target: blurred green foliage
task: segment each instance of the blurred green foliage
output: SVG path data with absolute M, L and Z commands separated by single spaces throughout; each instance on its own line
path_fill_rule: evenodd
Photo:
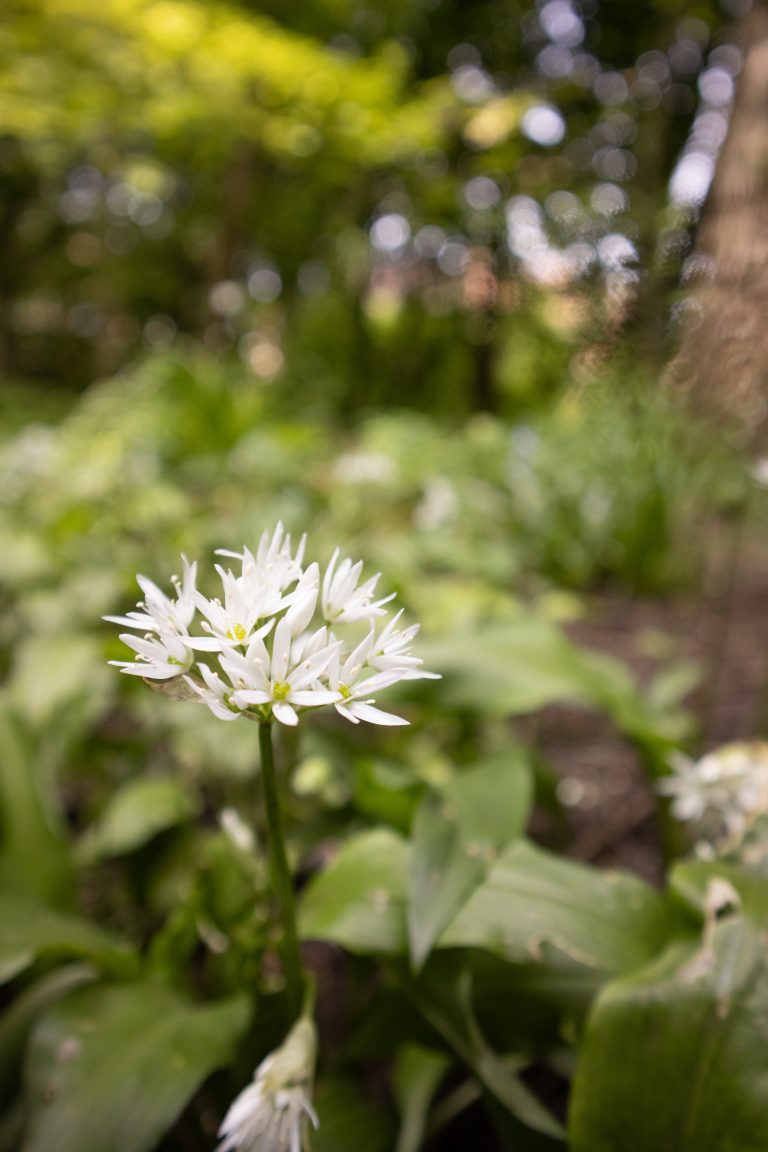
M 2 104 L 0 238 L 6 257 L 0 277 L 0 372 L 78 387 L 120 367 L 144 345 L 164 348 L 182 334 L 238 356 L 258 380 L 288 382 L 293 400 L 347 415 L 379 402 L 452 411 L 457 418 L 479 406 L 509 413 L 540 405 L 620 330 L 658 365 L 674 332 L 668 316 L 702 189 L 670 195 L 669 182 L 687 137 L 696 156 L 711 155 L 727 126 L 727 100 L 705 95 L 730 84 L 739 67 L 732 25 L 716 3 L 702 0 L 694 10 L 660 2 L 636 12 L 598 3 L 403 2 L 203 3 L 198 0 L 123 0 L 115 4 L 11 0 L 0 39 L 0 100 Z
M 251 724 L 222 725 L 204 708 L 170 701 L 105 666 L 123 647 L 99 615 L 124 610 L 135 598 L 134 572 L 172 572 L 180 551 L 202 559 L 218 546 L 238 547 L 279 517 L 328 557 L 337 543 L 379 569 L 424 630 L 419 650 L 444 680 L 400 686 L 397 703 L 412 721 L 410 729 L 362 733 L 319 714 L 280 750 L 292 772 L 291 851 L 309 870 L 348 839 L 334 866 L 313 882 L 304 903 L 304 935 L 343 945 L 357 956 L 340 989 L 365 1013 L 371 956 L 389 956 L 403 1030 L 398 1041 L 382 1036 L 378 1061 L 424 1042 L 514 1119 L 515 1131 L 557 1134 L 561 1129 L 518 1072 L 557 1047 L 607 979 L 646 963 L 681 916 L 636 878 L 618 882 L 526 843 L 523 835 L 536 785 L 533 751 L 510 739 L 509 720 L 560 702 L 599 710 L 633 744 L 652 775 L 692 732 L 680 700 L 692 681 L 686 669 L 664 690 L 641 691 L 620 662 L 575 648 L 553 618 L 567 599 L 562 585 L 584 589 L 607 578 L 631 588 L 668 588 L 683 575 L 673 563 L 682 533 L 731 508 L 744 483 L 739 467 L 680 417 L 665 395 L 609 380 L 567 398 L 533 429 L 481 412 L 458 429 L 433 416 L 390 410 L 370 413 L 351 430 L 288 414 L 283 396 L 211 357 L 164 353 L 84 393 L 59 423 L 30 422 L 0 444 L 0 632 L 3 656 L 0 880 L 8 901 L 0 963 L 14 1007 L 5 1041 L 9 1062 L 26 1050 L 25 1089 L 11 1083 L 0 1147 L 14 1148 L 21 1132 L 42 1148 L 55 1127 L 64 1148 L 82 1143 L 86 1113 L 93 1152 L 185 1149 L 208 1115 L 220 1116 L 236 1080 L 280 1039 L 285 1022 L 261 833 L 253 834 L 256 744 Z M 353 1034 L 323 1065 L 318 1093 L 327 1134 L 341 1131 L 351 1152 L 362 1119 L 333 1087 L 364 1075 Z M 90 1073 L 111 1043 L 123 1054 L 98 1081 L 99 1110 L 119 1118 L 136 1106 L 133 1067 L 147 1068 L 144 1093 L 168 1058 L 178 1067 L 138 1127 L 98 1118 Z M 142 1006 L 167 1002 L 168 1036 L 148 1044 Z M 518 980 L 543 982 L 519 1029 L 512 1019 Z M 82 1044 L 82 1063 L 56 1071 L 65 1035 Z M 605 522 L 595 525 L 591 504 L 578 498 L 591 484 L 603 495 Z M 458 993 L 445 966 L 455 954 L 474 991 Z M 238 1050 L 244 1065 L 196 1090 Z M 648 500 L 666 515 L 665 533 L 648 529 Z M 45 1083 L 61 1083 L 63 1095 L 35 1104 Z M 425 1132 L 403 1097 L 406 1129 Z M 36 391 L 15 390 L 33 412 Z M 419 973 L 396 976 L 409 955 Z M 483 963 L 503 966 L 489 985 Z M 648 495 L 649 474 L 666 478 Z M 103 1030 L 86 1030 L 96 1010 Z M 252 1014 L 260 1026 L 243 1040 Z

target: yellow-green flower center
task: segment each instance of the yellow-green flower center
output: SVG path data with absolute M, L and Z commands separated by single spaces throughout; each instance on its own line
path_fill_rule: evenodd
M 229 639 L 233 640 L 242 641 L 247 636 L 247 631 L 243 625 L 237 622 L 231 630 L 228 630 L 226 634 Z
M 343 699 L 348 700 L 352 695 L 351 689 L 347 685 L 343 684 L 339 684 L 338 689 Z
M 292 687 L 286 682 L 278 682 L 273 685 L 272 694 L 274 700 L 279 701 L 285 700 L 289 695 Z

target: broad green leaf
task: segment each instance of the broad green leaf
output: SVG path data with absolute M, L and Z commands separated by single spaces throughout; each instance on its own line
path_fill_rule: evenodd
M 454 811 L 464 842 L 477 845 L 483 855 L 493 855 L 522 834 L 529 816 L 533 795 L 532 779 L 528 764 L 519 750 L 511 750 L 487 759 L 471 769 L 461 772 L 448 782 L 443 791 L 447 806 Z
M 199 809 L 198 799 L 183 779 L 169 776 L 141 778 L 128 781 L 112 795 L 98 821 L 88 831 L 80 843 L 80 853 L 83 860 L 90 863 L 102 859 L 127 853 L 141 847 L 159 833 L 195 817 Z
M 42 753 L 40 736 L 29 731 L 27 724 L 8 707 L 0 704 L 0 886 L 45 902 L 67 907 L 72 903 L 74 887 L 74 867 L 64 828 L 55 805 L 50 768 Z
M 481 1031 L 476 1018 L 473 1000 L 472 978 L 464 957 L 450 958 L 411 986 L 412 1000 L 426 1019 L 473 1071 L 482 1084 L 509 1112 L 535 1131 L 554 1136 L 562 1135 L 562 1127 L 519 1078 L 518 1073 L 530 1062 L 526 1057 L 515 1055 L 500 1055 L 491 1048 Z
M 768 1043 L 768 965 L 760 935 L 749 922 L 737 914 L 709 922 L 699 943 L 677 941 L 645 969 L 609 984 L 597 1000 L 589 1022 L 574 1085 L 571 1109 L 572 1152 L 762 1152 L 768 1145 L 768 1070 L 764 1056 Z
M 27 899 L 0 891 L 0 981 L 9 980 L 29 966 L 40 956 L 67 956 L 87 959 L 106 969 L 124 972 L 132 967 L 134 958 L 128 947 L 85 920 L 56 911 Z
M 395 1152 L 420 1152 L 425 1134 L 431 1105 L 436 1091 L 452 1060 L 443 1052 L 410 1043 L 400 1052 L 393 1073 L 393 1084 L 401 1120 Z
M 395 1126 L 391 1115 L 365 1092 L 362 1085 L 346 1078 L 320 1078 L 315 1088 L 314 1103 L 319 1117 L 319 1129 L 311 1135 L 311 1152 L 391 1152 L 395 1136 Z
M 447 708 L 473 709 L 487 715 L 499 716 L 530 712 L 557 701 L 570 700 L 589 703 L 592 695 L 590 684 L 580 672 L 575 649 L 557 627 L 545 618 L 532 616 L 465 635 L 459 634 L 420 644 L 420 654 L 429 668 L 442 674 L 445 681 L 440 685 L 440 702 Z
M 522 833 L 530 810 L 532 786 L 527 767 L 519 756 L 509 755 L 492 759 L 485 764 L 459 774 L 443 788 L 440 795 L 425 797 L 417 811 L 413 828 L 413 843 L 408 879 L 408 927 L 411 958 L 416 969 L 422 965 L 435 941 L 482 880 L 501 849 Z
M 512 963 L 487 952 L 474 950 L 467 955 L 473 978 L 473 1001 L 479 1022 L 490 1043 L 500 1051 L 514 1050 L 546 1052 L 561 1048 L 563 1036 L 579 1034 L 594 996 L 605 982 L 604 974 L 568 959 L 560 953 L 547 953 L 547 962 Z M 435 958 L 452 955 L 449 950 L 435 952 Z
M 399 765 L 369 757 L 358 759 L 354 766 L 354 802 L 357 810 L 377 822 L 383 822 L 404 833 L 410 828 L 414 812 L 424 791 L 423 783 L 413 778 L 413 772 Z
M 157 983 L 90 986 L 74 993 L 39 1021 L 30 1040 L 25 1079 L 29 1104 L 29 1123 L 24 1148 L 29 1152 L 150 1152 L 169 1128 L 202 1082 L 216 1069 L 230 1062 L 249 1019 L 249 1003 L 245 997 L 204 1005 L 188 1002 L 166 985 Z
M 453 814 L 443 809 L 437 799 L 430 797 L 420 805 L 414 821 L 413 839 L 408 876 L 408 897 L 407 912 L 409 947 L 412 962 L 416 971 L 423 965 L 437 937 L 463 905 L 483 878 L 487 866 L 479 854 L 469 854 Z
M 30 1030 L 38 1016 L 50 1005 L 75 988 L 98 979 L 98 972 L 93 966 L 80 963 L 57 968 L 43 976 L 21 992 L 5 1010 L 0 1021 L 0 1100 L 7 1101 L 16 1091 L 21 1072 L 23 1047 Z
M 482 949 L 514 962 L 539 962 L 559 968 L 575 963 L 602 973 L 618 973 L 646 963 L 662 946 L 670 919 L 662 898 L 642 880 L 627 874 L 606 873 L 557 857 L 524 841 L 507 848 L 437 941 L 438 948 L 472 947 Z M 405 953 L 405 891 L 410 849 L 408 843 L 390 831 L 378 830 L 357 835 L 345 845 L 331 865 L 310 884 L 303 898 L 300 923 L 303 936 L 331 940 L 355 952 Z
M 528 616 L 483 630 L 474 629 L 471 634 L 456 634 L 441 640 L 422 643 L 419 650 L 428 667 L 441 673 L 444 679 L 440 686 L 440 701 L 443 706 L 463 710 L 472 710 L 493 717 L 532 712 L 555 702 L 570 702 L 606 710 L 621 731 L 638 740 L 665 740 L 665 733 L 658 730 L 665 719 L 643 699 L 627 669 L 619 662 L 602 654 L 582 650 L 572 643 L 553 622 L 541 616 Z
M 626 971 L 645 962 L 660 949 L 667 927 L 668 916 L 661 898 L 648 884 L 628 874 L 607 873 L 558 857 L 522 840 L 507 849 L 438 941 L 440 947 L 478 947 L 517 962 L 544 960 L 556 963 L 558 954 L 588 967 L 607 973 Z
M 18 649 L 13 671 L 8 683 L 9 700 L 30 725 L 40 729 L 61 727 L 58 738 L 70 740 L 77 734 L 84 732 L 106 706 L 111 688 L 110 671 L 103 660 L 100 643 L 92 637 L 76 632 L 46 631 L 26 637 Z M 80 732 L 73 731 L 74 722 Z
M 403 954 L 406 949 L 405 918 L 405 894 L 409 844 L 394 832 L 379 829 L 359 834 L 348 841 L 328 868 L 313 880 L 303 895 L 298 926 L 303 937 L 329 940 L 342 945 L 353 952 Z

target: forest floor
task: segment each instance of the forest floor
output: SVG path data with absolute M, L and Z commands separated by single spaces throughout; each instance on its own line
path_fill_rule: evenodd
M 768 548 L 757 539 L 740 540 L 722 536 L 698 592 L 664 599 L 645 599 L 602 593 L 588 601 L 585 615 L 567 627 L 571 638 L 584 647 L 615 657 L 627 664 L 641 683 L 647 684 L 666 662 L 693 662 L 701 671 L 701 681 L 684 701 L 696 724 L 695 752 L 700 753 L 732 741 L 768 738 Z M 552 706 L 535 717 L 534 742 L 544 761 L 565 782 L 557 789 L 568 817 L 564 843 L 558 845 L 566 854 L 602 866 L 627 868 L 657 883 L 662 877 L 662 860 L 653 794 L 636 750 L 620 736 L 605 715 L 566 706 Z

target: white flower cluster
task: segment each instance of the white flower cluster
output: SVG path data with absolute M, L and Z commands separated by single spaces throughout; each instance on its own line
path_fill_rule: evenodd
M 401 680 L 438 677 L 422 669 L 422 661 L 411 654 L 411 644 L 419 625 L 399 628 L 402 612 L 398 612 L 378 631 L 377 624 L 395 594 L 375 600 L 378 575 L 361 582 L 362 562 L 354 563 L 335 551 L 323 574 L 315 561 L 304 567 L 305 536 L 293 555 L 290 538 L 279 523 L 272 534 L 264 533 L 255 552 L 218 552 L 239 562 L 237 574 L 219 564 L 215 566 L 222 583 L 222 597 L 208 599 L 196 589 L 196 566 L 183 558 L 183 577 L 173 577 L 175 596 L 169 597 L 143 575 L 136 577 L 145 598 L 128 615 L 104 618 L 144 634 L 121 633 L 121 638 L 136 654 L 132 661 L 111 661 L 125 673 L 157 681 L 183 680 L 191 698 L 205 703 L 217 717 L 230 722 L 244 714 L 296 726 L 301 709 L 332 704 L 348 721 L 400 726 L 408 721 L 375 707 L 375 694 Z M 354 642 L 336 636 L 334 628 L 348 632 L 357 625 Z
M 672 812 L 676 819 L 692 823 L 703 837 L 697 848 L 705 852 L 713 848 L 720 850 L 734 845 L 759 818 L 768 814 L 768 744 L 758 741 L 727 744 L 695 761 L 681 755 L 673 760 L 674 773 L 660 780 L 657 786 L 660 793 L 672 797 Z
M 293 1028 L 282 1045 L 258 1066 L 251 1082 L 233 1102 L 224 1119 L 218 1133 L 222 1140 L 216 1152 L 300 1152 L 305 1145 L 309 1120 L 317 1129 L 318 1121 L 311 1102 L 311 1092 L 317 1045 L 316 1028 L 308 1017 L 302 1016 Z

